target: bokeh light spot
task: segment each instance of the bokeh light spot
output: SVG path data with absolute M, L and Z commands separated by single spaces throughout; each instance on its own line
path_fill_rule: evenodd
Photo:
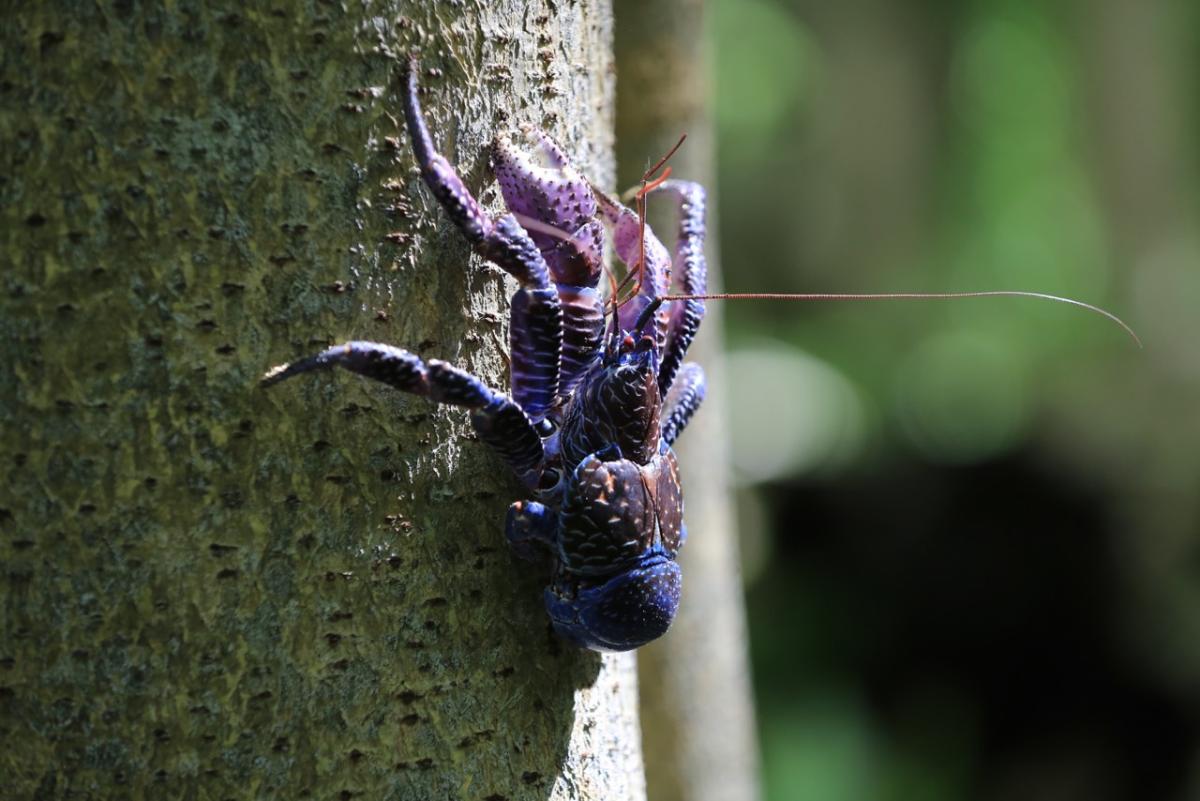
M 756 483 L 775 478 L 836 466 L 849 460 L 859 449 L 863 435 L 863 408 L 858 392 L 842 374 L 827 363 L 780 343 L 771 343 L 733 351 L 727 367 L 732 405 L 732 442 L 735 476 L 744 483 Z

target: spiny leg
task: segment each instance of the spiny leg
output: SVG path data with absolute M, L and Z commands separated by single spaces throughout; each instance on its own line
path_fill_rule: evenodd
M 706 386 L 704 373 L 700 365 L 693 362 L 683 364 L 666 397 L 663 410 L 662 438 L 668 445 L 673 444 L 699 407 L 705 396 Z
M 339 367 L 406 392 L 427 397 L 432 400 L 471 409 L 472 424 L 482 440 L 497 450 L 528 487 L 537 487 L 544 456 L 542 442 L 529 418 L 519 405 L 509 398 L 489 388 L 478 377 L 438 360 L 431 360 L 426 364 L 416 355 L 395 347 L 373 342 L 353 341 L 329 348 L 319 354 L 273 368 L 263 376 L 261 383 L 265 388 L 305 372 Z
M 508 136 L 498 136 L 493 146 L 492 165 L 506 204 L 539 248 L 549 268 L 557 289 L 563 316 L 559 385 L 560 395 L 569 395 L 586 372 L 599 358 L 603 341 L 604 305 L 597 287 L 602 272 L 604 226 L 595 218 L 597 207 L 590 185 L 570 164 L 562 150 L 548 135 L 538 129 L 526 128 L 524 133 L 536 142 L 540 158 L 516 146 Z
M 679 225 L 673 260 L 674 269 L 683 293 L 691 295 L 701 295 L 706 292 L 707 270 L 704 252 L 706 195 L 702 185 L 693 182 L 668 180 L 651 191 L 669 193 L 675 197 L 679 206 Z M 669 391 L 687 351 L 699 328 L 705 312 L 703 300 L 675 301 L 671 310 L 666 342 L 661 363 L 659 377 L 660 390 L 665 394 Z
M 539 249 L 511 214 L 493 220 L 480 206 L 447 160 L 436 151 L 420 108 L 415 61 L 407 64 L 403 82 L 404 108 L 413 151 L 425 182 L 452 221 L 481 256 L 499 266 L 517 279 L 521 287 L 512 299 L 510 334 L 511 380 L 513 396 L 533 420 L 541 422 L 558 393 L 560 351 L 562 338 L 562 313 L 558 293 L 551 283 L 549 269 Z

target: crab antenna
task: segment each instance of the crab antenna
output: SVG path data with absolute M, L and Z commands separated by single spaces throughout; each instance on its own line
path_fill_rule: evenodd
M 635 196 L 639 222 L 639 261 L 637 267 L 637 279 L 634 289 L 626 299 L 626 302 L 640 291 L 645 269 L 645 236 L 647 209 L 646 193 L 668 180 L 671 170 L 668 166 L 660 178 L 652 180 L 653 176 L 666 165 L 667 161 L 680 149 L 687 137 L 686 131 L 669 151 L 652 166 L 644 172 L 640 183 L 641 185 Z M 632 272 L 626 278 L 622 285 L 628 282 Z M 623 305 L 625 301 L 618 306 Z
M 932 293 L 728 293 L 702 294 L 670 294 L 658 297 L 643 312 L 638 321 L 638 331 L 662 302 L 682 300 L 743 300 L 834 301 L 911 300 L 942 300 L 991 297 L 1021 297 L 1039 299 L 1072 305 L 1105 317 L 1120 327 L 1141 349 L 1145 346 L 1133 329 L 1118 316 L 1097 306 L 1070 298 L 1032 291 L 1008 290 L 990 290 L 986 291 Z

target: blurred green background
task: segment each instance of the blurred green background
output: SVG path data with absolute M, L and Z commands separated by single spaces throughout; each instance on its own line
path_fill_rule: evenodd
M 730 402 L 766 796 L 771 801 L 865 799 L 1200 799 L 1200 233 L 1197 194 L 1200 147 L 1200 4 L 1194 0 L 936 1 L 715 0 L 713 13 L 719 145 L 719 238 L 727 290 L 789 292 L 1021 289 L 1066 295 L 1101 305 L 1123 316 L 1146 341 L 1144 351 L 1099 316 L 1066 306 L 1023 299 L 839 304 L 727 303 Z

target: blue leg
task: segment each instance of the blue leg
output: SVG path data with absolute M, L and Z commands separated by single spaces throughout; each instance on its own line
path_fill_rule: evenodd
M 273 368 L 261 380 L 263 387 L 270 386 L 299 374 L 336 366 L 386 384 L 402 391 L 427 397 L 432 400 L 471 409 L 471 422 L 482 440 L 497 450 L 527 486 L 537 487 L 544 455 L 541 441 L 529 418 L 517 403 L 489 388 L 475 376 L 439 360 L 430 360 L 427 364 L 413 354 L 392 346 L 372 342 L 354 341 L 333 347 L 313 356 Z
M 672 385 L 664 403 L 661 437 L 668 445 L 673 444 L 699 407 L 704 398 L 706 389 L 705 378 L 702 368 L 694 362 L 683 363 L 676 380 Z
M 558 293 L 552 284 L 549 269 L 540 251 L 528 234 L 511 214 L 493 220 L 480 206 L 447 160 L 435 150 L 419 104 L 415 62 L 409 62 L 403 83 L 404 109 L 413 151 L 425 182 L 448 216 L 478 253 L 516 278 L 521 287 L 512 299 L 510 335 L 511 379 L 513 397 L 535 422 L 541 421 L 558 393 L 560 352 L 562 339 L 562 313 Z
M 698 295 L 706 292 L 707 270 L 704 252 L 706 196 L 703 187 L 697 183 L 671 180 L 665 182 L 653 191 L 674 195 L 679 205 L 679 226 L 673 259 L 673 266 L 684 294 Z M 671 310 L 666 343 L 659 372 L 660 391 L 665 395 L 671 387 L 685 355 L 699 328 L 705 312 L 704 302 L 700 300 L 675 301 Z
M 540 503 L 532 501 L 517 501 L 509 507 L 506 524 L 506 536 L 510 545 L 518 556 L 529 561 L 536 561 L 548 555 L 557 557 L 556 542 L 559 520 L 557 513 Z

